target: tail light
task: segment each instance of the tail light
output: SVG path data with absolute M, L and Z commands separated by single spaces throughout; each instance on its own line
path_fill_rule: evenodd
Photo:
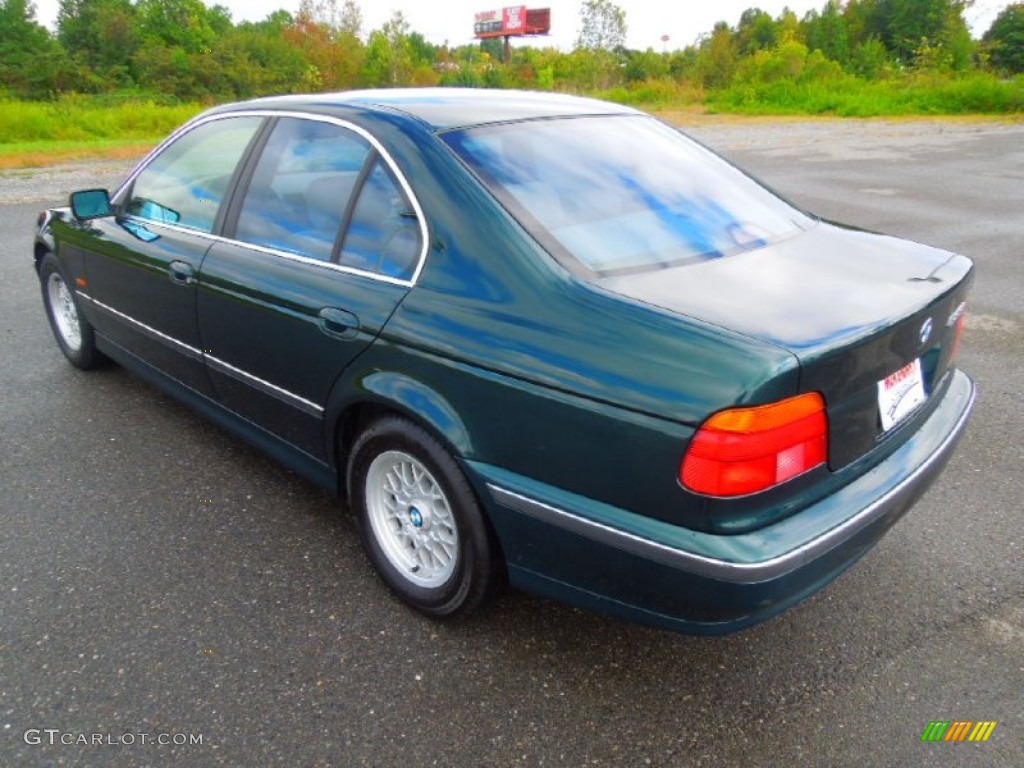
M 951 365 L 956 360 L 964 330 L 967 316 L 967 308 L 965 303 L 961 303 L 955 311 L 951 319 L 955 325 L 954 332 L 954 337 L 951 350 L 950 361 Z
M 808 393 L 764 406 L 729 409 L 713 415 L 698 430 L 689 446 L 680 468 L 680 480 L 685 487 L 698 493 L 723 497 L 750 494 L 773 487 L 827 462 L 827 424 L 824 399 L 819 393 Z

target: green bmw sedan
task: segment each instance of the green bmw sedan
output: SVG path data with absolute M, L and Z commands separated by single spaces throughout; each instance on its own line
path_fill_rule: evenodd
M 437 619 L 472 613 L 506 584 L 638 622 L 690 633 L 726 633 L 763 621 L 820 589 L 865 554 L 916 501 L 944 466 L 967 422 L 975 396 L 974 382 L 955 366 L 973 267 L 964 256 L 822 220 L 796 207 L 678 130 L 635 110 L 599 101 L 531 92 L 419 89 L 275 97 L 213 108 L 184 125 L 141 162 L 117 190 L 87 189 L 39 216 L 33 256 L 46 311 L 60 350 L 81 370 L 115 361 L 336 494 L 351 513 L 369 559 L 394 594 L 419 611 Z

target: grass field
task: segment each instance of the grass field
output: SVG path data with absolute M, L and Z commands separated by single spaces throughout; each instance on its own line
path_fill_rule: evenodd
M 709 91 L 669 79 L 647 80 L 595 94 L 601 98 L 646 109 L 659 108 L 687 109 L 699 107 L 707 112 L 756 116 L 779 115 L 852 117 L 881 117 L 989 115 L 1018 120 L 1024 118 L 1024 76 L 1001 78 L 986 72 L 973 72 L 956 76 L 940 73 L 906 73 L 876 80 L 868 80 L 844 72 L 836 65 L 816 70 L 810 67 L 791 76 L 781 76 L 775 71 L 762 72 L 753 70 L 736 77 L 729 87 Z
M 0 101 L 0 169 L 36 167 L 89 158 L 125 158 L 139 155 L 163 139 L 170 131 L 203 109 L 199 104 L 166 105 L 147 100 L 113 100 L 100 97 L 66 96 L 54 102 L 28 102 L 5 99 Z
M 925 74 L 869 82 L 849 75 L 820 80 L 801 81 L 786 79 L 769 82 L 755 81 L 737 84 L 709 95 L 704 104 L 713 111 L 758 115 L 832 115 L 840 117 L 887 117 L 949 115 L 992 115 L 1021 117 L 1024 113 L 1024 77 L 1001 79 L 985 72 L 955 78 Z
M 937 75 L 906 75 L 886 80 L 869 81 L 843 74 L 825 79 L 786 78 L 765 82 L 755 78 L 721 90 L 706 92 L 697 87 L 667 79 L 643 82 L 595 95 L 662 114 L 685 113 L 690 120 L 713 119 L 708 115 L 732 115 L 741 120 L 767 116 L 864 117 L 973 116 L 1024 121 L 1024 76 L 1004 80 L 983 72 L 957 77 Z M 157 99 L 133 94 L 100 96 L 66 95 L 53 102 L 27 102 L 0 98 L 0 170 L 39 167 L 87 159 L 139 157 L 174 129 L 203 109 L 203 105 L 160 103 Z
M 107 140 L 140 141 L 164 136 L 172 129 L 202 110 L 201 105 L 165 105 L 149 101 L 113 101 L 99 97 L 65 96 L 53 102 L 0 101 L 0 145 L 27 142 L 49 141 L 80 142 Z

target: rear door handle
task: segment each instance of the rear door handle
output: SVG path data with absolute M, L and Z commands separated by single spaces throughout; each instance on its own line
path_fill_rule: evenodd
M 194 284 L 196 281 L 194 268 L 188 263 L 181 261 L 171 261 L 168 266 L 168 273 L 173 283 L 186 286 Z
M 327 307 L 320 310 L 318 314 L 321 329 L 329 335 L 339 338 L 352 339 L 357 336 L 359 328 L 359 321 L 356 315 L 348 311 L 332 307 Z

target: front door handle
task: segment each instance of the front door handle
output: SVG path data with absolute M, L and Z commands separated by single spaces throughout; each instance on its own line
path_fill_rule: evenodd
M 332 307 L 327 307 L 320 310 L 318 314 L 321 329 L 329 335 L 344 339 L 352 339 L 357 336 L 359 328 L 359 321 L 356 315 L 348 311 Z
M 194 268 L 188 263 L 181 261 L 171 261 L 168 266 L 168 273 L 173 283 L 186 286 L 194 284 L 196 281 Z

